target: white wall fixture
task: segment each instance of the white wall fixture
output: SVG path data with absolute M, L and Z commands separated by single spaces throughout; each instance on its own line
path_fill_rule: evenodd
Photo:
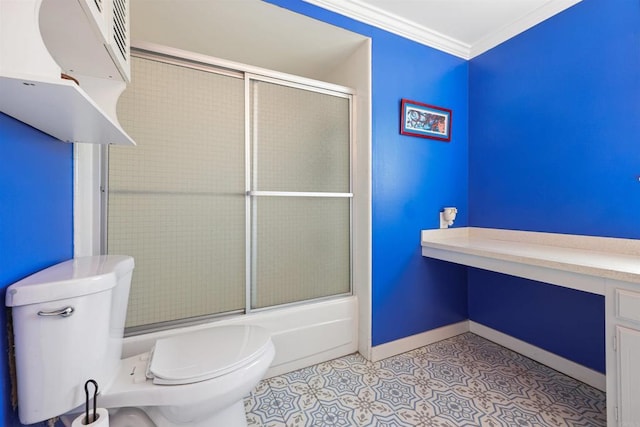
M 441 213 L 440 211 L 440 228 L 445 229 L 452 225 L 456 217 L 457 213 L 457 208 L 453 207 L 445 207 Z
M 0 2 L 0 101 L 0 111 L 63 141 L 108 144 L 136 145 L 120 126 L 116 117 L 116 104 L 129 79 L 129 27 L 128 0 L 112 0 L 97 2 L 86 0 L 16 0 Z

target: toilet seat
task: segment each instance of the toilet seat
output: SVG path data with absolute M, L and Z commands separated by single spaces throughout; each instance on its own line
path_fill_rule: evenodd
M 268 331 L 260 327 L 240 325 L 209 328 L 157 340 L 147 366 L 147 378 L 152 379 L 154 384 L 163 385 L 177 385 L 194 383 L 207 380 L 224 375 L 250 363 L 261 356 L 269 349 L 270 337 Z

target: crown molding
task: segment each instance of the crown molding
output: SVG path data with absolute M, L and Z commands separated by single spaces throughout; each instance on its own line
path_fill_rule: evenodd
M 458 57 L 468 60 L 485 52 L 511 38 L 525 31 L 568 8 L 583 0 L 551 0 L 527 15 L 489 34 L 474 44 L 470 45 L 401 17 L 365 3 L 358 0 L 303 0 L 306 2 L 357 20 Z
M 498 30 L 493 32 L 476 42 L 471 46 L 469 59 L 473 58 L 491 49 L 525 31 L 537 25 L 559 13 L 582 1 L 583 0 L 554 0 L 546 3 L 542 6 L 521 18 L 504 26 Z
M 470 59 L 471 46 L 438 32 L 432 30 L 401 17 L 357 0 L 303 0 L 306 2 L 374 26 L 422 44 L 464 59 Z

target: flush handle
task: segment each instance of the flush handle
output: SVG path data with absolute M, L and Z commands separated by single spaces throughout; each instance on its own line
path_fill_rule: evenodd
M 66 307 L 58 310 L 52 311 L 41 311 L 37 312 L 38 316 L 48 317 L 53 316 L 68 317 L 72 315 L 74 311 L 74 307 L 68 306 Z

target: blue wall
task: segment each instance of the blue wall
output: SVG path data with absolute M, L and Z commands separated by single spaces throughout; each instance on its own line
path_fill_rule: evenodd
M 640 2 L 628 0 L 586 0 L 480 56 L 470 62 L 470 209 L 470 225 L 477 226 L 629 238 L 640 238 L 640 148 L 640 72 Z
M 574 290 L 553 285 L 477 269 L 469 267 L 469 315 L 472 320 L 530 343 L 603 373 L 605 372 L 605 356 L 604 337 L 605 333 L 604 296 Z
M 26 125 L 0 113 L 0 255 L 0 287 L 3 301 L 7 286 L 18 280 L 44 268 L 72 257 L 73 252 L 72 193 L 73 188 L 72 145 L 60 142 Z M 10 384 L 7 355 L 6 315 L 1 315 L 0 320 L 0 329 L 2 336 L 0 347 L 0 381 L 2 385 L 0 392 L 0 423 L 4 426 L 15 426 L 20 425 L 10 403 Z
M 438 212 L 445 206 L 453 205 L 460 209 L 455 226 L 465 226 L 467 222 L 468 182 L 468 63 L 464 60 L 313 6 L 298 0 L 270 0 L 274 4 L 372 38 L 372 178 L 372 242 L 373 260 L 372 283 L 372 343 L 377 345 L 467 319 L 466 271 L 463 267 L 421 257 L 420 229 L 439 228 Z M 402 97 L 453 109 L 451 143 L 399 135 L 399 110 Z
M 474 226 L 640 239 L 640 140 L 640 2 L 624 0 L 585 0 L 577 5 L 470 61 L 470 149 L 469 224 Z M 585 347 L 596 350 L 602 360 L 589 361 L 587 365 L 604 372 L 604 329 L 595 327 L 593 335 L 580 334 L 580 324 L 590 325 L 594 319 L 604 323 L 604 298 L 595 297 L 599 304 L 572 290 L 571 305 L 548 304 L 550 300 L 563 300 L 567 291 L 553 286 L 544 287 L 534 295 L 524 292 L 521 280 L 498 275 L 469 273 L 471 320 L 490 323 L 495 328 L 577 361 L 582 360 Z M 524 303 L 541 307 L 538 312 L 513 310 L 507 315 L 487 313 L 488 295 L 493 295 L 491 306 L 495 308 Z M 548 318 L 562 327 L 548 329 Z

